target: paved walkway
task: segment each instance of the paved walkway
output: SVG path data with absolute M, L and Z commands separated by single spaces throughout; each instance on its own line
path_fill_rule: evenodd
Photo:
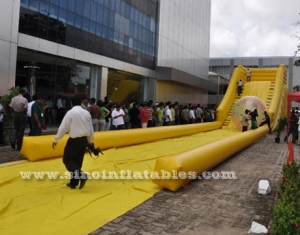
M 163 190 L 157 193 L 151 198 L 140 205 L 95 231 L 91 231 L 90 235 L 122 234 L 131 235 L 142 235 L 163 234 L 167 235 L 182 234 L 213 235 L 246 235 L 253 220 L 268 227 L 270 222 L 270 215 L 269 208 L 274 202 L 276 195 L 276 191 L 281 175 L 282 164 L 286 161 L 287 151 L 287 144 L 282 141 L 279 145 L 274 142 L 275 136 L 274 134 L 265 138 L 228 159 L 210 171 L 234 171 L 238 178 L 234 180 L 208 179 L 195 180 L 190 183 L 191 189 L 181 189 L 176 192 L 172 192 L 167 190 Z M 25 159 L 19 153 L 8 146 L 0 148 L 0 163 L 15 161 Z M 261 179 L 266 179 L 270 181 L 272 189 L 271 195 L 260 195 L 257 193 L 258 181 Z M 300 157 L 299 150 L 299 145 L 294 145 L 295 158 L 299 162 Z

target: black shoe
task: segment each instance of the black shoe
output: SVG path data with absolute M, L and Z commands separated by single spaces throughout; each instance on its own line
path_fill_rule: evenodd
M 80 180 L 79 190 L 80 189 L 82 189 L 84 187 L 87 180 L 88 179 L 88 175 L 86 173 L 85 176 L 83 176 Z
M 76 187 L 77 186 L 73 186 L 69 183 L 67 184 L 66 185 L 66 186 L 72 189 L 75 189 Z
M 15 150 L 15 143 L 12 142 L 11 144 L 11 148 Z

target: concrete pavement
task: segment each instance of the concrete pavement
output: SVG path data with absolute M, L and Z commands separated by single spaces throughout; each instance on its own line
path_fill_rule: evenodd
M 181 189 L 176 192 L 171 192 L 167 190 L 163 190 L 157 193 L 151 198 L 135 208 L 98 229 L 90 233 L 90 235 L 126 234 L 127 235 L 151 235 L 155 234 L 172 235 L 176 234 L 205 235 L 246 235 L 251 226 L 252 221 L 262 224 L 268 228 L 271 218 L 269 209 L 274 203 L 276 195 L 276 191 L 281 175 L 282 164 L 286 161 L 287 149 L 287 144 L 282 141 L 278 144 L 275 143 L 275 136 L 274 134 L 267 137 L 238 153 L 211 170 L 219 172 L 224 171 L 234 171 L 237 176 L 237 180 L 208 179 L 195 180 L 190 183 L 191 189 Z M 265 179 L 269 180 L 273 191 L 268 195 L 259 195 L 257 192 L 258 183 L 260 179 Z M 296 159 L 299 163 L 299 146 L 294 145 Z

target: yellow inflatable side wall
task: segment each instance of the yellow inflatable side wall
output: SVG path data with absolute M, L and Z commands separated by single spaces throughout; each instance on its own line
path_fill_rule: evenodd
M 174 126 L 164 127 L 159 127 L 143 129 L 135 129 L 118 131 L 96 132 L 95 135 L 94 143 L 96 147 L 100 147 L 101 150 L 126 146 L 150 142 L 162 139 L 172 138 L 213 130 L 220 128 L 221 124 L 220 122 L 210 122 L 210 123 L 187 125 Z M 52 148 L 52 144 L 55 136 L 53 135 L 47 135 L 49 136 L 29 137 L 23 137 L 23 143 L 22 148 L 20 154 L 28 159 L 28 160 L 33 161 L 57 157 L 62 157 L 65 145 L 69 135 L 65 135 L 62 140 L 59 141 L 57 146 L 54 151 Z
M 210 169 L 244 148 L 252 144 L 267 135 L 269 130 L 266 126 L 264 126 L 257 129 L 241 133 L 236 135 L 186 152 L 171 156 L 159 158 L 156 163 L 154 170 L 159 173 L 160 176 L 165 176 L 169 173 L 172 174 L 182 172 L 182 176 L 188 176 L 184 179 L 180 179 L 178 174 L 178 179 L 154 179 L 151 181 L 162 187 L 175 191 L 193 179 L 188 177 L 190 175 L 195 176 L 190 172 L 196 172 L 196 176 Z M 277 124 L 277 119 L 282 116 L 286 115 L 287 94 L 286 77 L 286 70 L 284 65 L 280 65 L 278 69 L 251 69 L 252 76 L 251 79 L 252 82 L 263 82 L 267 81 L 271 82 L 275 82 L 275 87 L 268 113 L 270 114 L 272 127 L 273 131 Z M 217 120 L 222 123 L 224 122 L 236 97 L 237 82 L 241 79 L 245 84 L 245 74 L 246 68 L 239 66 L 235 69 L 226 93 L 222 101 L 217 110 Z M 252 85 L 251 82 L 247 85 Z
M 157 159 L 154 171 L 158 173 L 160 177 L 164 177 L 167 179 L 152 179 L 152 182 L 164 188 L 174 191 L 178 190 L 183 185 L 194 179 L 189 176 L 197 176 L 206 171 L 207 171 L 225 160 L 229 157 L 253 143 L 264 137 L 269 131 L 267 126 L 264 126 L 258 129 L 241 133 L 194 149 L 172 156 L 164 157 Z

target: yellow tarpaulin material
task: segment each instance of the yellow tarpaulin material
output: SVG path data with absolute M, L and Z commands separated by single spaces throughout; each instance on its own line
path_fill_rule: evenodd
M 66 171 L 61 158 L 33 162 L 29 162 L 0 168 L 0 234 L 34 234 L 52 234 L 86 234 L 96 229 L 138 205 L 149 198 L 162 188 L 152 183 L 150 179 L 127 179 L 120 180 L 106 179 L 89 179 L 84 188 L 80 190 L 76 189 L 72 190 L 65 185 L 69 180 L 59 178 L 65 176 Z M 131 171 L 133 177 L 135 172 L 139 172 L 145 178 L 144 172 L 152 172 L 157 158 L 172 155 L 234 135 L 240 132 L 219 130 L 183 137 L 164 140 L 138 145 L 107 150 L 97 159 L 93 159 L 87 154 L 84 159 L 83 170 L 96 176 L 106 170 L 106 175 L 110 172 Z M 21 179 L 20 172 L 59 172 L 58 179 L 51 181 L 46 175 L 43 179 L 37 180 L 32 176 L 30 180 Z

